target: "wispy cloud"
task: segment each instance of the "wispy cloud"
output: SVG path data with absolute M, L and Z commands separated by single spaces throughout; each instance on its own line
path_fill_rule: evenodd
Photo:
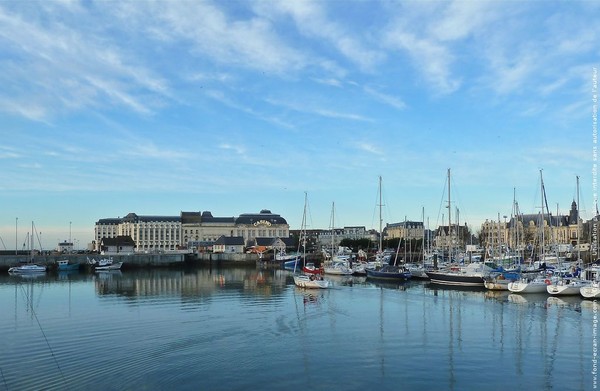
M 3 87 L 0 99 L 0 109 L 21 115 L 34 120 L 42 120 L 57 113 L 88 107 L 124 105 L 136 111 L 146 113 L 151 111 L 148 101 L 141 98 L 139 94 L 149 93 L 167 97 L 168 93 L 167 83 L 126 55 L 118 48 L 118 44 L 97 35 L 93 31 L 71 26 L 70 21 L 61 19 L 63 8 L 42 9 L 44 24 L 41 19 L 27 18 L 17 9 L 10 10 L 5 2 L 0 8 L 0 24 L 4 25 L 0 33 L 0 42 L 12 55 L 10 60 L 6 59 L 1 61 L 4 71 L 0 77 Z M 88 13 L 84 18 L 92 19 Z

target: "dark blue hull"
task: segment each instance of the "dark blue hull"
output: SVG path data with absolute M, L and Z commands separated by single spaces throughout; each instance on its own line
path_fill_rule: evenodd
M 484 281 L 483 277 L 479 276 L 472 276 L 455 273 L 439 272 L 427 271 L 426 273 L 432 283 L 439 284 L 447 285 L 468 286 L 484 286 Z
M 406 271 L 388 271 L 383 269 L 381 270 L 367 270 L 367 277 L 369 278 L 387 280 L 395 280 L 402 281 L 407 280 L 411 278 L 411 273 Z

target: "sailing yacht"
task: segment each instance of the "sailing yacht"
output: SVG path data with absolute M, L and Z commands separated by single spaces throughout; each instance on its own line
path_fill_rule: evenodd
M 34 255 L 34 224 L 32 221 L 32 227 L 30 239 L 30 260 L 28 264 L 11 267 L 7 270 L 9 274 L 26 274 L 45 273 L 48 268 L 44 265 L 38 265 L 33 263 Z
M 554 284 L 547 286 L 547 292 L 553 296 L 580 295 L 581 289 L 590 285 L 591 281 L 584 278 L 580 278 L 580 268 L 575 269 L 573 265 L 573 272 L 571 277 L 562 277 Z M 577 225 L 577 236 L 578 262 L 581 258 L 579 240 L 580 235 L 579 226 L 579 176 L 577 176 L 577 211 L 576 215 Z
M 509 283 L 508 290 L 514 293 L 544 293 L 548 292 L 547 287 L 548 285 L 552 285 L 557 279 L 548 275 L 545 270 L 533 277 L 523 276 L 520 280 Z M 545 222 L 544 207 L 547 209 L 545 189 L 542 174 L 542 170 L 540 170 L 540 179 L 542 203 L 541 214 L 540 229 L 540 259 L 544 258 L 545 239 L 544 234 L 544 226 Z
M 473 262 L 465 266 L 453 266 L 440 270 L 425 271 L 432 283 L 445 285 L 466 286 L 484 286 L 484 278 L 495 269 L 484 263 L 480 262 Z M 453 234 L 451 216 L 451 212 L 450 169 L 447 170 L 448 191 L 448 234 L 451 238 Z
M 294 268 L 294 276 L 293 276 L 295 285 L 301 288 L 314 289 L 325 289 L 330 288 L 331 284 L 330 281 L 323 279 L 320 274 L 302 274 L 296 275 L 296 265 Z M 306 217 L 307 199 L 307 195 L 305 192 L 305 199 L 303 215 L 301 227 L 301 235 L 300 239 L 299 246 L 302 245 L 304 255 L 301 259 L 306 260 Z
M 331 256 L 324 264 L 323 270 L 324 274 L 339 275 L 352 275 L 353 273 L 352 269 L 348 265 L 348 259 L 345 257 L 341 257 L 336 254 L 335 247 L 335 203 L 332 203 L 331 222 Z

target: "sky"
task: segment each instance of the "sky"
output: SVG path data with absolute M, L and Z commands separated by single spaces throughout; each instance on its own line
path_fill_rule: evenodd
M 540 212 L 542 176 L 550 211 L 566 214 L 577 195 L 577 175 L 582 218 L 594 216 L 595 91 L 600 63 L 600 1 L 380 1 L 344 0 L 324 1 L 0 1 L 0 249 L 21 248 L 33 222 L 43 247 L 54 248 L 59 241 L 72 240 L 79 249 L 92 241 L 95 221 L 129 214 L 177 216 L 183 211 L 211 211 L 214 216 L 227 217 L 267 209 L 286 218 L 292 230 L 301 227 L 305 192 L 308 200 L 307 229 L 329 229 L 333 210 L 335 227 L 360 226 L 378 229 L 380 204 L 384 224 L 425 218 L 430 229 L 448 219 L 447 173 L 450 168 L 452 216 L 478 230 L 482 222 L 510 216 L 515 198 L 522 213 Z M 379 176 L 382 199 L 379 203 Z

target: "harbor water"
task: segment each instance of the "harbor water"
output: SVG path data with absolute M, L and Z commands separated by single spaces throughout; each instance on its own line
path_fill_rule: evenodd
M 592 390 L 596 384 L 597 303 L 576 297 L 550 298 L 546 295 L 519 295 L 474 289 L 442 288 L 420 281 L 380 284 L 361 277 L 332 277 L 333 289 L 312 291 L 296 288 L 289 270 L 215 267 L 189 270 L 164 269 L 102 273 L 49 273 L 36 277 L 0 276 L 0 390 L 307 390 Z

